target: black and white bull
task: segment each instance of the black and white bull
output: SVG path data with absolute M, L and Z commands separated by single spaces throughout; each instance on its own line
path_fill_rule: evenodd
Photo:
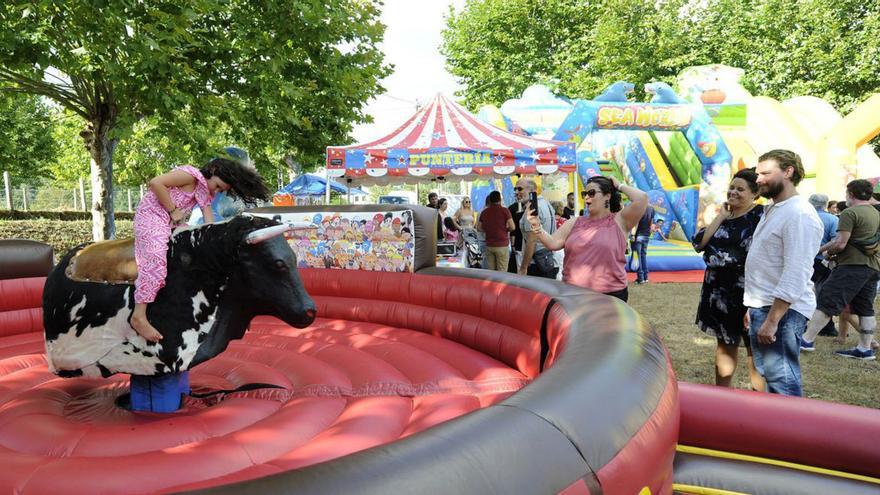
M 296 257 L 282 234 L 290 228 L 264 218 L 240 216 L 228 221 L 176 232 L 169 241 L 167 282 L 148 308 L 148 319 L 163 335 L 161 342 L 151 343 L 139 336 L 129 324 L 134 305 L 133 285 L 74 281 L 67 277 L 67 268 L 73 256 L 85 246 L 77 247 L 67 254 L 48 276 L 43 297 L 45 338 L 50 371 L 62 376 L 109 376 L 118 372 L 149 376 L 184 371 L 223 352 L 230 340 L 242 338 L 252 318 L 258 315 L 272 315 L 295 327 L 302 328 L 311 324 L 316 314 L 315 305 L 304 289 L 297 271 Z

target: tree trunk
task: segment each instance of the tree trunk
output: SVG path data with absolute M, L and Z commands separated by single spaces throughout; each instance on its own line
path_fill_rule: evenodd
M 113 156 L 118 140 L 109 138 L 109 134 L 115 122 L 116 113 L 115 108 L 111 105 L 102 104 L 81 135 L 85 141 L 90 155 L 90 173 L 92 190 L 91 199 L 91 208 L 93 224 L 93 241 L 115 239 L 115 233 L 113 177 Z

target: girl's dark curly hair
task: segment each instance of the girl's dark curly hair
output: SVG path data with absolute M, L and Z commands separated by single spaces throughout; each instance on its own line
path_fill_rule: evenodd
M 249 205 L 256 205 L 259 200 L 269 200 L 270 192 L 263 179 L 255 169 L 240 162 L 223 158 L 214 158 L 201 168 L 201 172 L 205 178 L 209 179 L 216 175 L 231 187 L 228 193 L 231 197 L 239 199 Z
M 622 209 L 621 202 L 621 193 L 614 187 L 613 183 L 609 178 L 602 176 L 594 176 L 587 179 L 587 184 L 594 183 L 596 184 L 603 195 L 607 194 L 611 194 L 609 205 L 610 212 L 617 212 Z

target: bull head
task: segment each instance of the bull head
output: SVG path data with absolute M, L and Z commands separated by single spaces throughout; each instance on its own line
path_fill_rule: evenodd
M 310 222 L 289 222 L 291 223 L 268 227 L 267 227 L 254 231 L 248 234 L 245 240 L 246 244 L 256 244 L 281 235 L 289 231 L 294 230 L 316 229 L 317 225 Z

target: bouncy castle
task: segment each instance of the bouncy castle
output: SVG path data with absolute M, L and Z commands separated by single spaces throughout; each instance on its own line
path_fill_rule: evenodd
M 705 265 L 689 244 L 694 233 L 713 218 L 724 201 L 730 176 L 741 168 L 755 166 L 759 155 L 774 148 L 787 148 L 801 154 L 807 176 L 799 188 L 803 195 L 818 191 L 842 200 L 845 183 L 854 178 L 880 177 L 880 159 L 866 143 L 880 132 L 880 121 L 873 117 L 880 113 L 880 95 L 872 96 L 844 118 L 828 103 L 815 97 L 800 97 L 781 102 L 765 97 L 753 97 L 739 83 L 743 70 L 721 65 L 687 68 L 676 81 L 677 91 L 663 81 L 647 84 L 643 89 L 651 98 L 649 102 L 632 102 L 635 85 L 619 80 L 591 100 L 570 100 L 554 95 L 541 85 L 529 87 L 519 99 L 509 100 L 499 107 L 483 106 L 477 116 L 494 125 L 542 138 L 573 142 L 577 147 L 577 177 L 581 183 L 594 174 L 611 174 L 647 192 L 657 220 L 662 219 L 662 238 L 652 239 L 649 249 L 651 271 L 701 270 Z

